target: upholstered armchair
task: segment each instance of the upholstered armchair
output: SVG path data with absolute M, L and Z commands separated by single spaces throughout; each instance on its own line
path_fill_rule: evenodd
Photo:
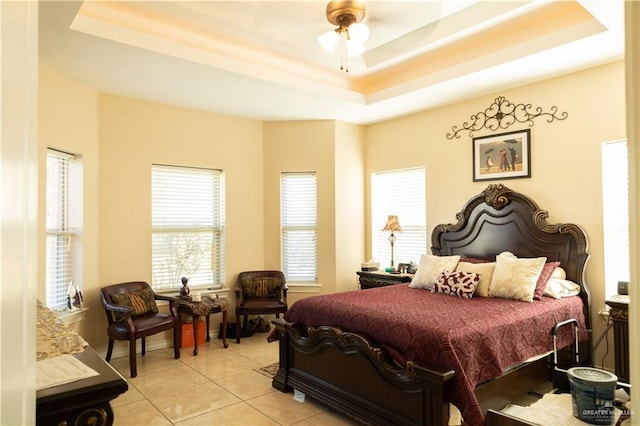
M 111 285 L 101 288 L 100 292 L 102 304 L 105 309 L 108 323 L 107 331 L 109 339 L 106 361 L 110 361 L 112 355 L 114 340 L 129 340 L 130 373 L 132 378 L 137 377 L 136 354 L 136 340 L 141 338 L 141 355 L 145 356 L 145 337 L 172 329 L 175 360 L 180 357 L 180 352 L 177 310 L 173 298 L 155 294 L 147 282 L 136 281 Z M 164 300 L 169 301 L 169 313 L 165 314 L 158 311 L 156 300 Z
M 281 271 L 271 270 L 264 271 L 246 271 L 239 274 L 234 290 L 236 298 L 236 342 L 240 344 L 240 339 L 241 329 L 240 324 L 241 316 L 244 315 L 244 320 L 242 329 L 247 329 L 248 315 L 273 314 L 279 318 L 279 314 L 287 311 L 287 288 L 285 277 Z

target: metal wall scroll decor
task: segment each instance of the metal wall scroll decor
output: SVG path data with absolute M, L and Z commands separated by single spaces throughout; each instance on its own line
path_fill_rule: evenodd
M 568 112 L 557 114 L 558 110 L 557 106 L 552 106 L 549 112 L 544 112 L 540 106 L 535 108 L 530 104 L 514 104 L 501 96 L 496 98 L 492 104 L 486 109 L 471 116 L 469 122 L 464 122 L 461 128 L 454 125 L 451 132 L 446 134 L 447 139 L 460 138 L 461 131 L 469 131 L 469 136 L 473 136 L 475 132 L 485 128 L 494 131 L 500 129 L 506 129 L 510 126 L 517 123 L 526 123 L 532 128 L 534 124 L 533 120 L 539 117 L 546 117 L 548 123 L 557 120 L 565 120 L 568 116 Z

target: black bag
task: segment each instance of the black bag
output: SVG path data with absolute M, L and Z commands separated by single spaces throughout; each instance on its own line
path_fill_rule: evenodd
M 259 317 L 255 319 L 255 323 L 252 328 L 253 328 L 254 332 L 259 332 L 261 333 L 270 331 L 270 324 L 261 317 Z M 251 323 L 251 321 L 248 322 Z
M 229 339 L 236 338 L 236 323 L 232 323 L 228 322 L 227 325 L 227 329 L 226 338 Z M 240 338 L 248 337 L 253 336 L 254 331 L 249 324 L 246 330 L 240 325 Z M 222 339 L 222 332 L 223 326 L 220 322 L 218 337 L 218 339 Z
M 256 318 L 248 321 L 246 329 L 240 325 L 241 329 L 240 337 L 243 338 L 252 336 L 256 332 L 266 332 L 270 331 L 270 325 L 260 316 Z M 227 322 L 227 338 L 236 338 L 236 323 L 231 323 Z M 220 323 L 218 339 L 222 339 L 222 324 Z

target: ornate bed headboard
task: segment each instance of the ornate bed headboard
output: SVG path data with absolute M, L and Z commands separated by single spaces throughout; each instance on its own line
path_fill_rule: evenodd
M 540 209 L 533 200 L 500 184 L 491 184 L 481 193 L 470 199 L 456 216 L 458 222 L 454 224 L 441 224 L 435 227 L 432 233 L 432 254 L 437 255 L 456 255 L 487 259 L 494 259 L 496 255 L 504 251 L 509 251 L 519 257 L 547 257 L 547 261 L 559 261 L 566 272 L 568 279 L 581 285 L 581 296 L 585 304 L 585 312 L 588 328 L 590 321 L 589 311 L 590 303 L 590 295 L 585 276 L 585 268 L 589 256 L 587 235 L 579 225 L 567 223 L 547 224 L 548 212 Z

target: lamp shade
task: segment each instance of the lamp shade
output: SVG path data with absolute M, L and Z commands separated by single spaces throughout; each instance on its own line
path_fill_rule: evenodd
M 397 215 L 389 215 L 386 223 L 382 231 L 400 232 L 402 232 L 402 229 L 399 223 Z
M 318 41 L 322 48 L 329 53 L 332 53 L 336 46 L 339 40 L 340 36 L 335 30 L 331 30 L 318 37 Z
M 356 42 L 360 44 L 364 44 L 367 40 L 369 36 L 369 30 L 367 24 L 358 23 L 354 23 L 348 27 L 349 37 L 351 40 Z

